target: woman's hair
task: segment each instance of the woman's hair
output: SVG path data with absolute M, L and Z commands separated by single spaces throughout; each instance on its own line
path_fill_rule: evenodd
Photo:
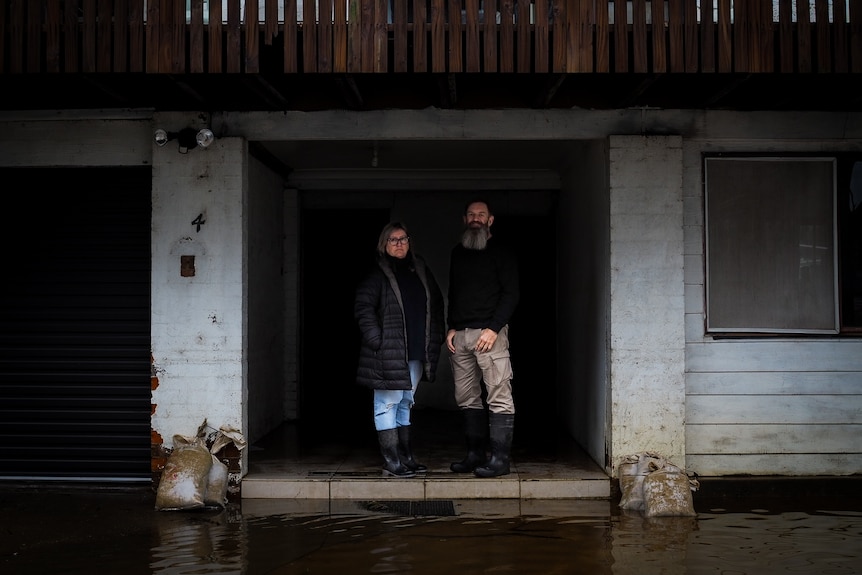
M 391 222 L 384 227 L 381 232 L 378 240 L 377 249 L 378 253 L 382 254 L 386 254 L 386 248 L 389 236 L 391 235 L 393 231 L 402 230 L 405 234 L 409 236 L 409 231 L 404 223 L 396 221 L 395 222 Z M 409 243 L 407 247 L 411 247 Z M 412 249 L 408 250 L 412 252 Z

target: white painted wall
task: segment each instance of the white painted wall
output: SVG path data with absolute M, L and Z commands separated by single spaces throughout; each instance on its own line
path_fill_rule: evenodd
M 857 440 L 862 434 L 862 339 L 788 338 L 715 340 L 705 335 L 704 201 L 702 154 L 708 152 L 800 152 L 821 153 L 862 149 L 860 139 L 755 139 L 755 133 L 749 138 L 716 140 L 703 137 L 687 140 L 684 144 L 686 368 L 686 448 L 688 465 L 701 475 L 846 475 L 862 471 L 862 444 Z M 853 131 L 854 122 L 848 121 L 847 126 Z
M 170 141 L 165 147 L 153 149 L 152 229 L 152 349 L 154 378 L 152 429 L 170 447 L 175 435 L 193 435 L 204 419 L 216 430 L 224 425 L 237 428 L 248 438 L 248 402 L 246 384 L 248 371 L 247 296 L 247 205 L 248 171 L 245 140 L 239 138 L 218 138 L 209 149 L 193 149 L 182 155 Z M 180 256 L 195 256 L 195 276 L 181 277 Z M 199 231 L 191 223 L 200 213 L 206 221 Z M 167 121 L 159 118 L 159 126 Z
M 685 379 L 683 249 L 682 138 L 678 136 L 611 136 L 609 140 L 610 230 L 610 382 L 612 435 L 610 456 L 615 469 L 625 456 L 645 451 L 659 452 L 680 466 L 685 466 Z
M 285 216 L 284 187 L 282 177 L 251 155 L 248 160 L 249 188 L 247 203 L 247 215 L 243 219 L 246 228 L 248 245 L 247 252 L 248 301 L 247 306 L 248 336 L 248 442 L 254 442 L 273 430 L 286 419 L 285 409 L 287 389 L 284 373 L 286 345 L 286 304 L 284 251 L 289 248 L 284 232 Z
M 569 432 L 597 463 L 605 467 L 611 434 L 608 395 L 609 379 L 608 357 L 609 337 L 609 223 L 608 156 L 607 139 L 583 142 L 579 149 L 573 151 L 567 173 L 563 175 L 559 209 L 558 242 L 558 413 Z

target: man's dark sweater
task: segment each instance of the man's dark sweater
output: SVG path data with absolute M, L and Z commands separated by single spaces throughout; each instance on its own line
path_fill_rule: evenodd
M 461 330 L 467 328 L 489 328 L 497 333 L 509 322 L 519 300 L 519 290 L 517 262 L 514 254 L 491 238 L 485 250 L 471 250 L 464 247 L 459 243 L 452 250 L 450 258 L 448 305 L 448 329 Z

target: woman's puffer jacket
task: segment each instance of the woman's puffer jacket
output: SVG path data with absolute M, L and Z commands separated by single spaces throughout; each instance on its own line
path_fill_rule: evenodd
M 362 280 L 357 289 L 354 308 L 354 313 L 361 335 L 360 353 L 357 371 L 357 383 L 373 389 L 390 390 L 407 390 L 412 388 L 407 361 L 407 340 L 401 295 L 394 273 L 385 257 L 381 255 L 372 271 Z M 426 297 L 426 312 L 425 355 L 423 363 L 424 374 L 426 381 L 434 381 L 444 336 L 444 321 L 442 293 L 433 275 L 421 257 L 408 254 L 412 259 L 417 275 L 425 287 Z

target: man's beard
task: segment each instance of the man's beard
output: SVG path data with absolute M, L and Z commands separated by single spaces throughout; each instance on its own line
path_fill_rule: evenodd
M 490 233 L 489 226 L 484 226 L 472 228 L 468 226 L 463 232 L 461 242 L 464 248 L 474 250 L 484 250 L 487 246 L 488 240 L 490 237 Z

